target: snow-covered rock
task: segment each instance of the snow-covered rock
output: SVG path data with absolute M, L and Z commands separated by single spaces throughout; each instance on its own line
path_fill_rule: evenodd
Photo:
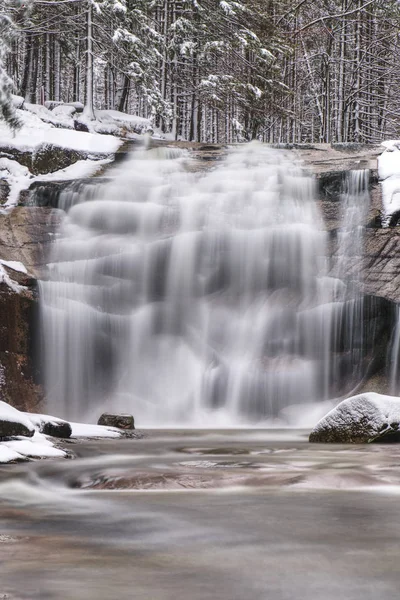
M 20 436 L 31 437 L 34 435 L 35 429 L 29 418 L 13 407 L 2 401 L 0 401 L 0 439 L 3 439 L 15 436 Z
M 66 458 L 71 454 L 53 445 L 52 437 L 65 438 L 71 437 L 78 438 L 120 438 L 124 433 L 114 427 L 76 423 L 69 423 L 61 419 L 47 415 L 27 413 L 21 412 L 4 402 L 0 402 L 0 463 L 5 463 L 38 458 Z
M 309 442 L 332 443 L 367 443 L 391 436 L 393 440 L 395 435 L 400 437 L 400 398 L 370 392 L 358 395 L 345 400 L 333 409 L 319 421 L 312 431 L 309 438 Z
M 20 109 L 22 108 L 25 100 L 22 96 L 14 95 L 12 95 L 12 102 L 15 108 Z
M 69 422 L 58 418 L 47 415 L 25 413 L 27 418 L 31 421 L 37 431 L 48 436 L 63 438 L 69 438 L 72 433 L 72 428 Z

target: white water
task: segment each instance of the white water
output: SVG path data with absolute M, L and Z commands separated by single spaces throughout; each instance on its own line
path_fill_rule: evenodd
M 349 321 L 344 283 L 327 275 L 326 236 L 314 198 L 314 185 L 283 153 L 254 144 L 230 151 L 228 158 L 215 169 L 202 176 L 184 171 L 185 155 L 168 157 L 160 149 L 136 154 L 114 172 L 112 182 L 90 191 L 90 198 L 66 193 L 63 203 L 69 209 L 51 257 L 50 278 L 41 285 L 48 410 L 70 419 L 94 418 L 104 409 L 132 412 L 140 426 L 193 425 L 231 426 L 265 422 L 286 416 L 287 407 L 324 400 L 338 392 L 342 364 L 331 355 L 343 344 L 343 323 Z

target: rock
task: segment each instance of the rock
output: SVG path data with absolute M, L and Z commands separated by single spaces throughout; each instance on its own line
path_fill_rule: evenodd
M 0 439 L 2 439 L 16 436 L 33 437 L 35 430 L 33 425 L 25 415 L 16 409 L 4 402 L 0 401 Z
M 369 392 L 352 397 L 342 402 L 319 421 L 310 434 L 309 441 L 319 443 L 363 443 L 393 441 L 400 442 L 400 398 Z
M 85 132 L 89 132 L 89 129 L 87 125 L 77 120 L 74 120 L 74 129 L 77 131 Z
M 28 274 L 16 271 L 8 267 L 3 267 L 9 277 L 16 285 L 11 288 L 6 281 L 0 282 L 0 397 L 8 403 L 23 411 L 38 412 L 40 404 L 43 399 L 43 390 L 41 384 L 41 373 L 40 355 L 37 351 L 36 340 L 38 304 L 36 278 L 45 272 L 47 249 L 52 240 L 52 234 L 60 221 L 62 212 L 45 208 L 27 208 L 17 207 L 11 211 L 0 215 L 0 259 L 7 261 L 21 261 L 27 269 Z
M 103 413 L 98 421 L 98 425 L 114 427 L 121 429 L 130 430 L 135 429 L 134 422 L 134 416 L 127 414 L 119 414 Z
M 39 277 L 43 274 L 42 269 L 47 262 L 48 250 L 64 214 L 62 210 L 40 207 L 16 207 L 12 211 L 0 213 L 0 259 L 8 261 L 19 261 L 23 263 L 30 274 Z
M 0 180 L 0 204 L 5 204 L 8 198 L 9 193 L 10 191 L 10 187 L 8 183 L 4 180 Z
M 25 415 L 30 419 L 35 427 L 39 432 L 49 436 L 67 439 L 72 436 L 72 428 L 69 422 L 63 420 L 58 418 L 46 415 L 32 414 Z
M 35 152 L 27 151 L 22 151 L 13 147 L 1 146 L 2 153 L 6 153 L 20 164 L 28 168 L 33 175 L 46 174 L 63 169 L 80 160 L 87 158 L 87 153 L 65 148 L 58 147 L 54 145 L 44 143 L 39 146 Z

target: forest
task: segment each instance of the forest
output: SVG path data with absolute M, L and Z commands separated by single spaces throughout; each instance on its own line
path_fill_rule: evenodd
M 4 0 L 0 9 L 2 46 L 0 60 L 3 94 L 9 94 L 11 89 L 30 103 L 61 102 L 83 102 L 90 119 L 95 109 L 115 109 L 151 119 L 155 126 L 172 139 L 226 143 L 256 139 L 269 143 L 348 142 L 372 143 L 395 135 L 400 117 L 398 64 L 400 59 L 400 6 L 396 0 L 262 0 L 29 0 Z

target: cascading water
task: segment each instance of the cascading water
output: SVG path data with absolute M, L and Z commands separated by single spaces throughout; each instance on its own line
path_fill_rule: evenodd
M 64 206 L 69 208 L 60 235 L 53 248 L 48 280 L 41 282 L 41 292 L 47 395 L 50 412 L 72 419 L 96 417 L 103 409 L 131 411 L 141 426 L 191 425 L 229 425 L 264 422 L 282 416 L 287 406 L 318 401 L 336 394 L 341 384 L 342 362 L 332 359 L 343 345 L 342 333 L 347 320 L 346 285 L 335 277 L 328 277 L 326 235 L 314 198 L 313 180 L 303 175 L 285 154 L 255 143 L 230 151 L 225 161 L 202 176 L 184 171 L 185 156 L 166 157 L 160 150 L 139 152 L 115 171 L 112 182 L 103 185 L 89 198 L 64 196 Z

